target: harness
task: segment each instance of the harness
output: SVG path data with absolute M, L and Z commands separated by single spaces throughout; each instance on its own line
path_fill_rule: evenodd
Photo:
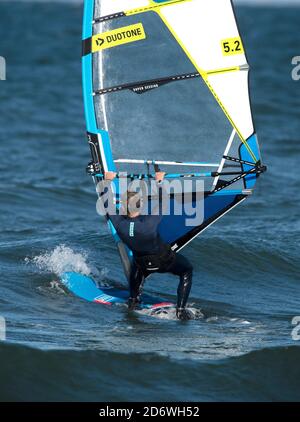
M 137 266 L 141 268 L 144 271 L 148 271 L 152 272 L 156 271 L 167 270 L 174 262 L 176 257 L 176 253 L 172 250 L 169 244 L 162 245 L 160 250 L 157 254 L 135 255 L 134 256 L 135 261 Z

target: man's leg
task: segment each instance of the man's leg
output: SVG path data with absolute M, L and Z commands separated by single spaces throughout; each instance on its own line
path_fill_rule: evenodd
M 139 267 L 134 263 L 133 262 L 131 269 L 129 283 L 130 296 L 128 302 L 128 306 L 129 310 L 133 310 L 140 301 L 140 297 L 142 292 L 143 285 L 145 278 L 145 277 L 144 273 L 140 267 Z
M 174 262 L 167 272 L 180 276 L 180 280 L 177 291 L 177 314 L 178 318 L 183 319 L 190 319 L 190 315 L 185 309 L 191 289 L 192 284 L 193 268 L 189 261 L 183 255 L 177 254 Z

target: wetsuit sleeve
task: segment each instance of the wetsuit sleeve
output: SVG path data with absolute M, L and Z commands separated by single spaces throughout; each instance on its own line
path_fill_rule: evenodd
M 148 215 L 144 216 L 143 222 L 145 230 L 145 232 L 152 232 L 157 231 L 158 227 L 161 222 L 163 218 L 163 214 L 164 210 L 161 206 L 162 202 L 161 199 L 166 192 L 163 186 L 163 183 L 157 183 L 157 192 L 155 192 L 155 199 L 152 199 L 150 214 L 151 215 Z
M 98 183 L 97 187 L 97 191 L 99 195 L 99 198 L 101 198 L 101 201 L 99 201 L 101 208 L 101 212 L 104 215 L 108 216 L 111 221 L 116 229 L 117 229 L 118 225 L 120 221 L 121 217 L 120 215 L 116 214 L 116 208 L 114 204 L 114 197 L 113 192 L 111 186 L 112 181 L 107 181 L 104 183 L 102 182 Z
M 122 218 L 122 216 L 118 215 L 109 215 L 109 218 L 116 230 L 117 230 L 120 222 Z
M 104 196 L 105 195 L 110 195 L 112 194 L 111 183 L 113 182 L 106 180 L 108 181 L 102 180 L 97 184 L 97 191 L 98 193 L 100 198 Z M 107 205 L 107 203 L 105 206 L 106 209 Z M 105 202 L 107 202 L 106 200 Z

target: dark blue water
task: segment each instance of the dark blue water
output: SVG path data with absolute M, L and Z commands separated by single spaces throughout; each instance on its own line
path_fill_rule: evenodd
M 204 317 L 185 324 L 172 319 L 166 320 L 139 314 L 130 315 L 125 308 L 108 308 L 84 302 L 64 291 L 57 281 L 61 271 L 70 269 L 92 274 L 99 280 L 123 281 L 117 251 L 104 223 L 96 213 L 94 188 L 84 169 L 90 157 L 86 142 L 81 89 L 80 49 L 82 9 L 80 4 L 0 2 L 0 55 L 7 58 L 7 81 L 0 83 L 0 199 L 0 315 L 6 318 L 8 339 L 0 344 L 0 400 L 278 400 L 300 400 L 299 344 L 291 338 L 291 319 L 300 313 L 299 256 L 299 135 L 300 129 L 299 102 L 300 84 L 291 79 L 291 57 L 299 55 L 300 35 L 300 9 L 238 7 L 237 12 L 253 69 L 251 79 L 255 120 L 262 147 L 262 154 L 270 170 L 260 180 L 254 196 L 207 231 L 185 250 L 196 270 L 190 304 L 203 312 Z M 169 275 L 149 280 L 146 290 L 175 301 L 176 281 Z

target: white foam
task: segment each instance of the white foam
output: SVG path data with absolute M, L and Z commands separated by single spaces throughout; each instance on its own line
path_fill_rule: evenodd
M 91 266 L 87 261 L 87 255 L 82 252 L 74 252 L 74 250 L 64 245 L 59 245 L 53 250 L 37 256 L 33 258 L 26 258 L 25 261 L 27 263 L 33 263 L 40 271 L 53 273 L 59 276 L 61 274 L 64 272 L 77 272 L 86 275 L 96 274 L 99 273 L 96 269 Z
M 172 307 L 164 307 L 156 309 L 145 309 L 137 311 L 138 313 L 160 319 L 169 320 L 178 320 L 176 314 L 176 310 L 175 306 L 170 306 Z M 192 308 L 187 308 L 190 312 L 192 315 L 192 320 L 202 319 L 204 316 L 201 311 L 200 309 Z

